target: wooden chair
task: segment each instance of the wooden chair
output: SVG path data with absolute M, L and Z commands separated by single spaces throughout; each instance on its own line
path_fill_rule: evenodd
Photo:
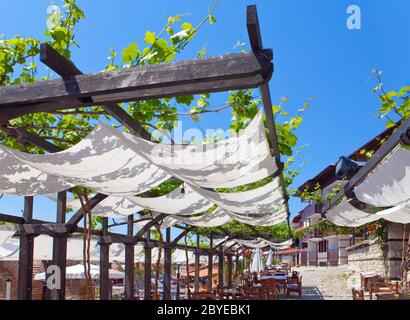
M 297 279 L 288 279 L 286 287 L 286 298 L 288 298 L 291 292 L 297 292 L 300 299 L 302 296 L 302 276 L 301 276 Z
M 370 287 L 369 293 L 370 297 L 370 300 L 373 300 L 373 294 L 378 293 L 399 293 L 399 284 L 398 282 L 394 283 L 378 282 L 374 281 L 370 282 L 369 281 Z
M 192 293 L 191 298 L 191 300 L 216 300 L 216 294 L 212 293 L 205 293 L 195 292 L 197 293 Z
M 268 299 L 271 299 L 271 297 L 276 300 L 279 298 L 280 287 L 277 281 L 273 279 L 269 279 L 261 281 L 262 287 L 267 289 L 268 291 Z
M 265 287 L 250 287 L 245 290 L 245 295 L 255 296 L 259 296 L 259 299 L 262 300 L 268 300 L 269 298 L 269 292 L 267 288 Z
M 264 300 L 266 299 L 262 299 L 260 296 L 256 295 L 243 295 L 239 297 L 238 296 L 237 300 Z
M 362 290 L 357 290 L 354 288 L 352 288 L 352 296 L 353 300 L 365 300 L 364 294 L 364 290 L 360 289 Z

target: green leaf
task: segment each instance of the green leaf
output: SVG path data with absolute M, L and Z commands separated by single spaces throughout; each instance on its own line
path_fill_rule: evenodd
M 122 51 L 122 61 L 125 63 L 133 63 L 136 58 L 138 57 L 140 52 L 139 53 L 138 47 L 136 42 L 132 43 L 126 48 Z
M 217 22 L 216 18 L 210 14 L 209 16 L 209 20 L 210 24 L 213 24 Z
M 192 24 L 187 22 L 184 22 L 181 27 L 183 31 L 184 30 L 188 30 L 192 29 Z
M 405 86 L 401 88 L 398 93 L 398 97 L 402 97 L 408 93 L 410 92 L 410 86 Z
M 156 36 L 154 32 L 151 31 L 147 31 L 145 36 L 144 41 L 149 44 L 153 44 L 156 40 Z

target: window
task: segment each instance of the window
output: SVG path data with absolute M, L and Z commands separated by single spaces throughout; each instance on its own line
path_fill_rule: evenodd
M 311 218 L 307 219 L 303 222 L 303 227 L 307 228 L 308 227 L 310 226 L 310 219 Z
M 319 253 L 326 252 L 327 252 L 327 241 L 321 241 L 317 244 L 319 244 Z

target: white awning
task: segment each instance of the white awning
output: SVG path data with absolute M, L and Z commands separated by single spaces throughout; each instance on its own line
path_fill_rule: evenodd
M 339 226 L 352 227 L 357 227 L 382 219 L 391 222 L 403 224 L 406 224 L 410 223 L 410 204 L 403 204 L 384 210 L 380 211 L 376 213 L 368 213 L 358 209 L 349 203 L 347 200 L 343 200 L 341 203 L 329 210 L 326 215 L 327 219 L 334 224 Z
M 355 188 L 354 192 L 359 200 L 377 207 L 387 207 L 399 205 L 410 201 L 410 150 L 398 145 L 389 156 L 388 156 L 368 175 L 364 181 Z

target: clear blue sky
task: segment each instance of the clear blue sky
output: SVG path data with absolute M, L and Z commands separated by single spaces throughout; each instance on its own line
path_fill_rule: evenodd
M 374 115 L 378 105 L 377 97 L 371 90 L 375 85 L 372 68 L 383 69 L 384 84 L 387 88 L 396 90 L 400 87 L 408 84 L 410 47 L 407 34 L 410 5 L 409 0 L 255 0 L 251 1 L 235 0 L 222 0 L 215 13 L 218 23 L 204 27 L 196 38 L 179 58 L 193 58 L 202 47 L 207 46 L 207 56 L 238 51 L 234 46 L 237 40 L 248 42 L 245 15 L 247 5 L 257 3 L 263 38 L 264 46 L 274 50 L 275 73 L 270 83 L 273 101 L 277 103 L 282 95 L 290 96 L 289 111 L 295 113 L 308 96 L 316 96 L 298 134 L 301 144 L 309 144 L 300 156 L 300 161 L 308 161 L 295 181 L 297 186 L 312 177 L 326 166 L 336 161 L 340 155 L 348 154 L 383 130 L 385 124 Z M 163 0 L 141 1 L 126 0 L 116 1 L 78 0 L 79 5 L 85 10 L 87 19 L 80 23 L 76 39 L 82 48 L 74 52 L 73 60 L 85 72 L 95 72 L 103 69 L 107 62 L 107 56 L 111 47 L 119 51 L 134 40 L 142 45 L 145 30 L 159 31 L 169 16 L 181 13 L 191 14 L 188 20 L 195 25 L 207 14 L 208 0 L 190 0 L 169 1 Z M 3 0 L 0 6 L 2 17 L 0 21 L 0 33 L 4 33 L 6 38 L 17 34 L 44 39 L 46 8 L 51 2 L 47 0 L 27 1 L 20 0 L 8 1 Z M 362 15 L 362 30 L 350 30 L 346 27 L 347 7 L 352 4 L 360 6 Z M 199 126 L 203 129 L 209 127 L 228 128 L 230 116 L 228 111 L 217 115 L 206 116 Z M 18 213 L 22 200 L 6 198 L 0 201 L 0 212 Z M 39 200 L 35 210 L 39 217 L 53 219 L 55 208 L 48 202 Z M 297 199 L 291 201 L 292 214 L 296 214 L 303 206 Z M 193 124 L 187 119 L 183 125 L 190 128 Z M 215 104 L 224 101 L 222 96 L 215 99 Z

